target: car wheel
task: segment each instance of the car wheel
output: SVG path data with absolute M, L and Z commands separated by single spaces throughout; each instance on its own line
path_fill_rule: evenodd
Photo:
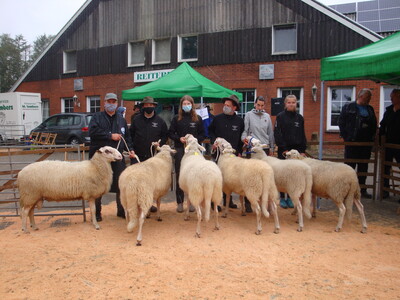
M 77 145 L 82 143 L 79 138 L 75 137 L 71 137 L 69 141 L 69 144 L 73 145 Z

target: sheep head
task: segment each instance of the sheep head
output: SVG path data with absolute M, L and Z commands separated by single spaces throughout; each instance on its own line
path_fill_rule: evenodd
M 217 137 L 213 145 L 214 146 L 219 149 L 222 154 L 229 153 L 235 153 L 236 151 L 236 150 L 232 148 L 231 144 L 224 139 L 219 137 Z
M 191 144 L 189 143 L 196 142 L 198 145 L 198 141 L 197 138 L 196 138 L 191 134 L 186 134 L 185 136 L 186 144 Z
M 185 153 L 193 152 L 193 153 L 205 151 L 206 149 L 198 143 L 196 138 L 195 138 L 187 140 L 187 141 L 185 149 Z
M 164 146 L 159 147 L 161 146 L 157 146 L 156 150 L 159 152 L 163 151 L 168 152 L 172 154 L 175 154 L 177 151 L 173 149 L 168 145 L 162 145 Z
M 270 146 L 266 144 L 262 144 L 261 141 L 251 136 L 249 136 L 245 138 L 247 140 L 250 147 L 251 147 L 251 151 L 256 152 L 260 152 L 269 147 Z
M 96 151 L 99 153 L 109 161 L 112 162 L 122 160 L 122 154 L 116 149 L 112 147 L 108 146 L 105 146 Z
M 304 158 L 297 150 L 293 149 L 291 150 L 286 152 L 284 155 L 286 159 L 304 159 Z

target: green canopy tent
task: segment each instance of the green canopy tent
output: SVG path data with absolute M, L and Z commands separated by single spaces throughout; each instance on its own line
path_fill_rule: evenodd
M 190 95 L 198 102 L 203 102 L 203 99 L 210 103 L 219 102 L 221 98 L 235 94 L 241 102 L 243 98 L 242 93 L 235 92 L 220 85 L 210 80 L 199 73 L 192 68 L 185 62 L 180 65 L 180 66 L 170 73 L 156 80 L 145 85 L 122 91 L 122 99 L 130 101 L 143 99 L 146 96 L 150 96 L 161 101 L 160 102 L 168 103 L 180 98 L 185 95 Z
M 320 118 L 320 132 L 319 159 L 322 159 L 322 145 L 324 130 L 324 81 L 349 80 L 371 80 L 377 82 L 383 82 L 396 85 L 400 85 L 400 31 L 386 38 L 358 49 L 339 55 L 321 59 L 321 72 L 320 76 L 321 82 L 321 95 Z

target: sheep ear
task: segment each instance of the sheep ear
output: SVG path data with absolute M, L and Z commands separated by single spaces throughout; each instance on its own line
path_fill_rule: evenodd
M 261 147 L 264 149 L 269 147 L 269 145 L 265 144 L 261 144 Z
M 205 151 L 207 150 L 203 147 L 204 146 L 199 145 L 199 149 L 204 152 Z
M 189 146 L 190 145 L 186 146 L 184 151 L 185 151 L 186 154 L 189 150 Z

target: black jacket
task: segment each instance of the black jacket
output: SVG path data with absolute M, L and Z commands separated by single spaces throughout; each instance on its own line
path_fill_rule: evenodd
M 296 149 L 301 153 L 305 153 L 307 142 L 304 127 L 304 120 L 303 116 L 296 112 L 292 112 L 285 110 L 277 115 L 275 123 L 275 127 L 274 134 L 275 142 L 280 152 L 288 151 L 292 149 Z
M 219 137 L 223 138 L 228 141 L 237 152 L 237 153 L 241 153 L 243 144 L 241 140 L 241 136 L 244 129 L 244 120 L 239 116 L 235 114 L 233 115 L 227 115 L 223 113 L 215 116 L 208 129 L 211 141 L 211 144 L 213 144 L 216 138 Z
M 171 122 L 171 125 L 169 129 L 168 135 L 175 143 L 175 148 L 183 148 L 183 145 L 180 140 L 180 137 L 184 137 L 187 134 L 192 134 L 196 138 L 197 138 L 199 143 L 202 143 L 205 137 L 203 124 L 202 119 L 199 115 L 196 122 L 192 121 L 190 113 L 183 113 L 183 118 L 178 121 L 178 115 L 175 115 Z
M 161 139 L 160 145 L 166 144 L 168 131 L 165 121 L 155 114 L 150 118 L 146 118 L 142 113 L 136 116 L 133 121 L 130 128 L 130 133 L 132 140 L 134 150 L 141 160 L 145 160 L 151 157 L 151 153 L 150 149 L 152 142 L 156 142 Z
M 386 143 L 400 144 L 400 110 L 395 111 L 394 113 L 393 106 L 394 105 L 391 105 L 387 107 L 385 112 L 383 118 L 380 123 L 380 128 L 379 132 L 382 137 L 382 135 L 386 136 Z
M 340 133 L 341 137 L 347 142 L 373 142 L 376 134 L 377 126 L 377 121 L 373 107 L 369 105 L 366 106 L 368 113 L 368 117 L 362 117 L 360 114 L 355 101 L 344 104 L 342 108 L 339 119 L 339 123 Z
M 106 112 L 102 111 L 94 114 L 89 124 L 89 135 L 91 139 L 90 145 L 89 156 L 91 157 L 95 152 L 95 151 L 104 146 L 110 146 L 116 148 L 119 142 L 111 139 L 112 133 L 117 133 L 122 134 L 127 143 L 129 150 L 132 150 L 132 143 L 131 139 L 125 119 L 119 113 L 115 113 L 111 118 Z M 121 139 L 118 150 L 122 153 L 123 150 L 127 150 L 124 143 Z

